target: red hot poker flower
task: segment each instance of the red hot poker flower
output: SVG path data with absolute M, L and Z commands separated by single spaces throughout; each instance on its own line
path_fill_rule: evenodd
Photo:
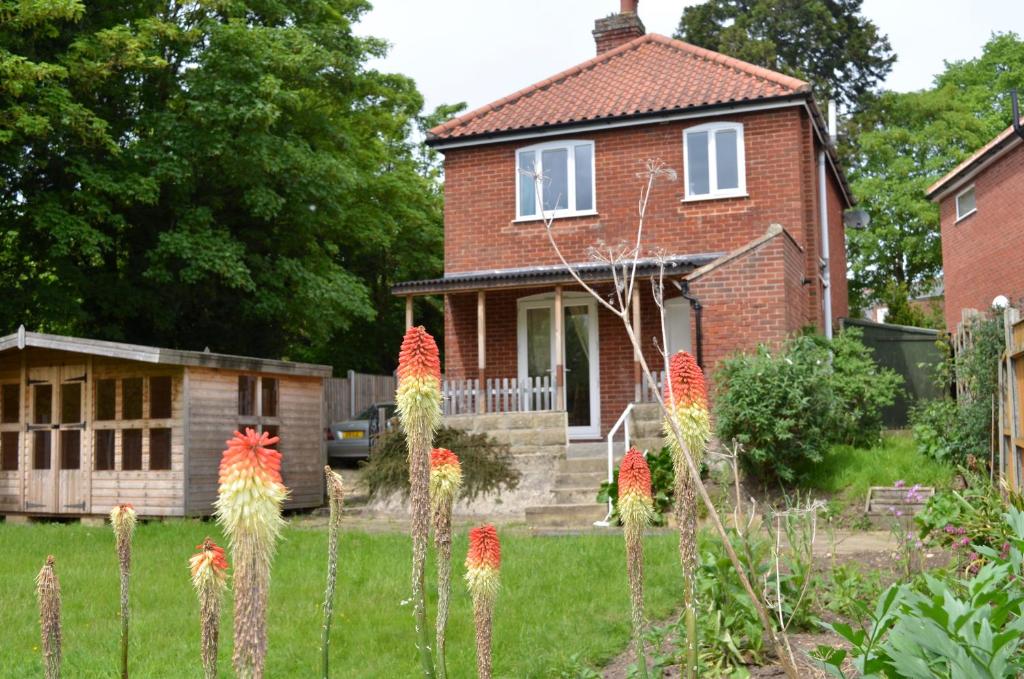
M 489 523 L 471 530 L 469 536 L 469 549 L 466 561 L 467 568 L 490 568 L 496 570 L 500 568 L 501 555 L 499 538 L 495 527 Z
M 432 377 L 440 381 L 441 376 L 439 351 L 435 339 L 421 326 L 410 328 L 406 333 L 402 343 L 399 357 L 398 374 L 399 381 L 409 377 L 421 378 L 426 377 Z
M 652 498 L 651 479 L 651 473 L 648 465 L 642 453 L 632 446 L 621 463 L 618 480 L 618 492 L 620 500 L 627 494 L 636 493 L 648 498 Z
M 691 354 L 685 351 L 679 351 L 670 358 L 669 373 L 669 378 L 664 387 L 664 398 L 667 406 L 672 407 L 673 398 L 676 405 L 688 406 L 697 404 L 706 409 L 708 399 L 704 374 Z
M 458 456 L 449 449 L 441 448 L 435 448 L 431 451 L 430 458 L 430 465 L 432 469 L 448 465 L 460 466 Z

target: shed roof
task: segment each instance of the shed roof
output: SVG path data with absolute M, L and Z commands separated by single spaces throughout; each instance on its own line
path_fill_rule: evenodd
M 0 338 L 0 352 L 31 347 L 63 351 L 156 364 L 192 366 L 304 376 L 331 377 L 332 366 L 214 353 L 171 349 L 26 331 L 22 325 L 17 332 Z

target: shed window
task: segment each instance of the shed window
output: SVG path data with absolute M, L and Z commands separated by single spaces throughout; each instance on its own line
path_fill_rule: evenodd
M 684 131 L 684 167 L 686 200 L 696 200 L 742 196 L 746 195 L 745 178 L 745 160 L 743 136 L 743 125 L 736 123 L 711 123 L 693 127 Z
M 108 421 L 116 419 L 116 379 L 101 379 L 96 381 L 96 396 L 95 419 L 101 421 Z
M 0 418 L 0 422 L 5 423 L 18 423 L 20 419 L 20 384 L 4 384 L 0 390 Z
M 266 433 L 272 437 L 280 437 L 280 427 L 277 425 L 263 425 L 262 431 Z M 274 444 L 274 449 L 281 453 L 280 442 Z
M 956 196 L 957 221 L 963 219 L 977 211 L 975 187 L 971 186 Z
M 17 471 L 19 464 L 19 435 L 17 431 L 0 433 L 0 471 Z
M 276 417 L 278 414 L 278 379 L 264 377 L 261 379 L 262 399 L 262 410 L 261 415 L 267 417 Z
M 66 470 L 76 470 L 80 468 L 81 434 L 81 430 L 60 430 L 60 451 L 61 469 Z
M 111 429 L 95 430 L 94 456 L 95 464 L 95 469 L 99 471 L 107 471 L 115 469 L 115 430 Z
M 256 415 L 256 387 L 257 377 L 243 375 L 238 377 L 238 414 L 241 416 L 252 416 Z
M 128 378 L 122 380 L 122 419 L 129 420 L 142 419 L 143 415 L 143 378 Z
M 122 443 L 122 470 L 142 470 L 142 429 L 125 429 L 121 431 Z
M 150 418 L 157 419 L 163 419 L 170 418 L 172 414 L 172 384 L 171 377 L 168 376 L 150 377 Z
M 38 384 L 33 386 L 33 424 L 50 424 L 52 420 L 53 388 L 51 384 Z
M 517 151 L 517 219 L 539 218 L 542 210 L 545 218 L 594 213 L 595 208 L 594 161 L 594 143 L 590 141 L 560 141 L 523 148 Z
M 167 428 L 157 428 L 149 430 L 149 470 L 171 470 L 171 429 Z
M 48 470 L 51 466 L 51 431 L 33 431 L 33 463 L 32 468 L 36 470 Z
M 77 423 L 82 421 L 82 382 L 72 382 L 60 385 L 61 400 L 60 423 L 67 424 Z

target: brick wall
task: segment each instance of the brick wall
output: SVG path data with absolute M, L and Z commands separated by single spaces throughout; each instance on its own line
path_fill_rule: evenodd
M 955 329 L 964 308 L 987 309 L 996 295 L 1006 295 L 1015 304 L 1024 294 L 1024 268 L 1021 264 L 1019 255 L 1024 250 L 1024 150 L 1024 145 L 1018 145 L 979 174 L 974 180 L 977 212 L 956 223 L 955 195 L 961 188 L 940 202 L 943 265 L 945 289 L 945 316 L 948 329 Z
M 648 159 L 659 158 L 679 173 L 678 181 L 661 183 L 654 191 L 647 213 L 645 245 L 650 249 L 661 247 L 672 253 L 720 252 L 735 249 L 762 234 L 769 223 L 785 224 L 800 242 L 806 225 L 816 223 L 812 205 L 806 205 L 809 180 L 802 158 L 809 142 L 803 110 L 795 107 L 765 112 L 627 128 L 571 136 L 595 140 L 597 216 L 558 219 L 554 227 L 557 239 L 570 261 L 586 261 L 586 249 L 599 240 L 612 243 L 635 238 L 637 201 L 643 180 L 637 176 Z M 515 150 L 527 141 L 449 150 L 445 152 L 445 269 L 447 273 L 558 263 L 541 221 L 515 222 Z M 715 120 L 737 121 L 744 124 L 748 197 L 684 203 L 682 136 L 684 128 Z

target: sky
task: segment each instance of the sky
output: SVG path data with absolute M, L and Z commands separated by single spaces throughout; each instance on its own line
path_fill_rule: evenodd
M 425 98 L 427 111 L 443 103 L 466 102 L 471 109 L 494 101 L 595 55 L 592 34 L 594 20 L 618 11 L 620 0 L 372 0 L 374 7 L 357 27 L 356 33 L 385 39 L 393 45 L 388 57 L 370 64 L 376 68 L 413 77 Z M 898 59 L 884 86 L 900 92 L 928 87 L 934 75 L 943 70 L 943 60 L 969 59 L 980 55 L 982 47 L 993 31 L 1024 33 L 1024 3 L 1019 0 L 864 0 L 863 11 L 889 38 Z M 684 7 L 699 3 L 694 0 L 639 0 L 639 14 L 648 32 L 672 35 Z

